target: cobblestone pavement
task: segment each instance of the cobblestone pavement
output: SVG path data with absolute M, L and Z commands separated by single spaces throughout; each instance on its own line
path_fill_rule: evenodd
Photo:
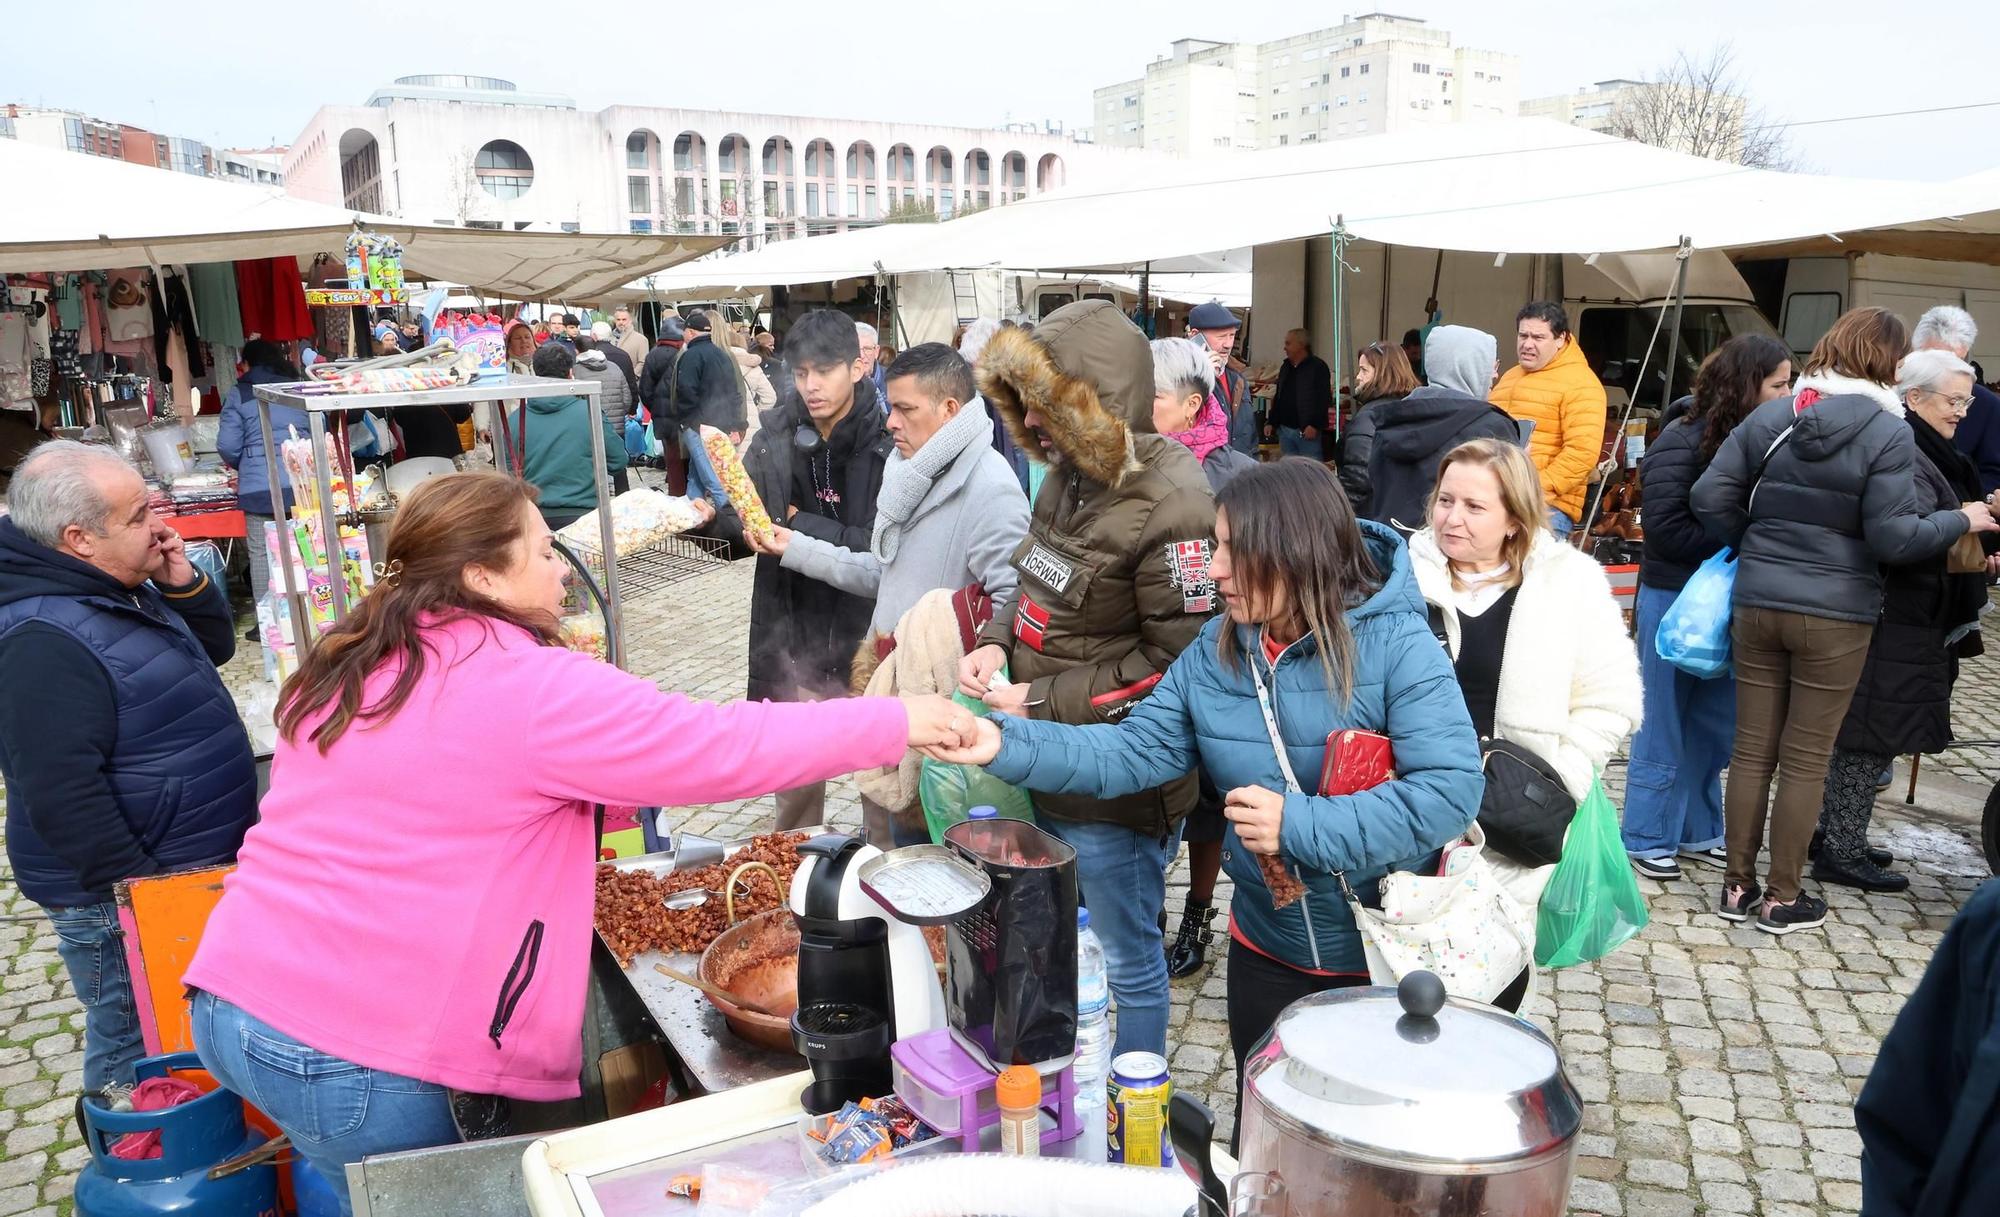
M 1558 1040 L 1570 1076 L 1588 1104 L 1572 1212 L 1622 1217 L 1716 1214 L 1849 1214 L 1860 1209 L 1859 1149 L 1850 1110 L 1878 1046 L 1956 909 L 1988 873 L 1977 846 L 1979 805 L 2000 774 L 2000 748 L 1965 748 L 1926 766 L 1915 806 L 1903 805 L 1903 779 L 1878 803 L 1875 838 L 1893 850 L 1913 879 L 1908 893 L 1880 897 L 1827 888 L 1833 914 L 1825 931 L 1775 937 L 1708 916 L 1720 872 L 1666 885 L 1645 880 L 1652 922 L 1640 937 L 1599 963 L 1548 975 L 1526 1015 Z M 0 1124 L 0 1213 L 67 1214 L 74 1173 L 86 1158 L 70 1116 L 80 1077 L 81 1016 L 55 953 L 53 931 L 4 875 L 0 887 Z M 634 599 L 626 613 L 632 669 L 666 687 L 708 699 L 742 695 L 751 573 L 747 561 Z M 1170 1034 L 1176 1084 L 1209 1099 L 1226 1130 L 1234 1122 L 1236 1080 L 1226 1040 L 1225 951 L 1217 950 L 1207 971 L 1176 984 Z M 1956 712 L 1962 739 L 2000 737 L 2000 665 L 1981 659 L 1966 665 Z M 766 829 L 774 812 L 769 798 L 688 809 L 686 827 L 714 835 L 744 835 Z M 860 830 L 858 791 L 842 779 L 829 786 L 829 818 L 837 828 Z M 262 681 L 256 647 L 247 647 L 225 674 L 242 697 Z M 1170 874 L 1169 911 L 1178 919 L 1188 877 L 1184 860 Z M 1622 766 L 1606 777 L 1614 798 L 1622 795 Z

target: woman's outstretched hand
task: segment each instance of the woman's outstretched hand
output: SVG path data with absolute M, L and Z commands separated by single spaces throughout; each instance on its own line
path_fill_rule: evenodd
M 925 755 L 945 763 L 969 765 L 986 765 L 994 760 L 1001 748 L 1002 734 L 999 726 L 990 719 L 980 718 L 975 720 L 971 737 L 962 747 L 932 746 L 920 749 Z
M 926 750 L 936 747 L 960 748 L 972 742 L 977 717 L 974 713 L 939 695 L 902 697 L 908 717 L 908 746 L 915 749 Z

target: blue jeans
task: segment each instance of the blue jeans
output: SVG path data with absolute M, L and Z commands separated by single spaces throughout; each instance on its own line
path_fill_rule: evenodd
M 697 500 L 707 498 L 719 509 L 728 505 L 729 500 L 715 471 L 698 430 L 691 428 L 684 428 L 682 434 L 688 467 L 688 498 Z
M 146 1055 L 115 905 L 110 903 L 44 909 L 58 935 L 57 949 L 79 1002 L 85 1007 L 85 1030 L 83 1084 L 86 1091 L 100 1090 L 109 1082 L 131 1087 L 135 1083 L 134 1064 Z
M 1559 541 L 1568 539 L 1572 534 L 1577 523 L 1560 509 L 1549 508 L 1549 524 L 1551 531 Z
M 1105 953 L 1108 977 L 1116 1008 L 1113 1055 L 1137 1051 L 1165 1055 L 1171 991 L 1160 922 L 1165 906 L 1165 875 L 1180 846 L 1178 829 L 1161 840 L 1117 825 L 1056 820 L 1045 816 L 1037 824 L 1076 849 L 1079 885 Z
M 335 1191 L 344 1215 L 352 1213 L 345 1166 L 366 1156 L 449 1144 L 458 1141 L 448 1092 L 444 1086 L 358 1065 L 309 1047 L 212 994 L 197 991 L 191 1009 L 193 1034 L 201 1064 L 226 1088 L 249 1101 L 276 1123 Z
M 1317 434 L 1308 440 L 1301 429 L 1279 426 L 1277 430 L 1282 456 L 1303 456 L 1315 460 L 1320 460 L 1322 456 L 1321 442 Z
M 1655 642 L 1659 624 L 1678 592 L 1641 585 L 1636 596 L 1636 632 L 1643 686 L 1643 722 L 1630 747 L 1622 836 L 1629 856 L 1651 859 L 1672 857 L 1678 850 L 1704 850 L 1723 845 L 1724 833 L 1720 771 L 1729 763 L 1735 734 L 1736 706 L 1735 679 L 1726 676 L 1703 680 L 1682 671 L 1660 658 Z

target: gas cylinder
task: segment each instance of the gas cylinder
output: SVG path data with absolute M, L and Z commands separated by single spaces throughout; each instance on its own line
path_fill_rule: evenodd
M 324 1177 L 303 1156 L 294 1156 L 290 1164 L 291 1180 L 297 1217 L 340 1217 L 340 1200 Z
M 246 1128 L 241 1097 L 219 1088 L 182 1105 L 149 1112 L 118 1113 L 102 1107 L 87 1096 L 78 1100 L 78 1119 L 91 1157 L 78 1176 L 74 1196 L 76 1217 L 152 1217 L 159 1214 L 185 1214 L 203 1217 L 278 1217 L 276 1167 L 266 1162 L 211 1181 L 208 1169 L 262 1144 L 263 1138 Z M 160 1133 L 161 1157 L 123 1160 L 110 1154 L 111 1145 L 127 1134 L 154 1130 Z M 144 1058 L 135 1066 L 138 1081 L 202 1067 L 194 1052 Z

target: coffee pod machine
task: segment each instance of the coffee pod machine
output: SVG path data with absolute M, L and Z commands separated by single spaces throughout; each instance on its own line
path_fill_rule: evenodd
M 924 924 L 945 924 L 981 903 L 986 894 L 986 876 L 938 846 L 914 846 L 887 853 L 849 835 L 825 834 L 803 843 L 788 902 L 799 926 L 798 1007 L 790 1022 L 794 1045 L 809 1062 L 815 1079 L 800 1096 L 803 1108 L 814 1115 L 838 1111 L 843 1103 L 891 1093 L 890 1045 L 945 1026 L 946 1010 L 936 964 L 922 930 Z

